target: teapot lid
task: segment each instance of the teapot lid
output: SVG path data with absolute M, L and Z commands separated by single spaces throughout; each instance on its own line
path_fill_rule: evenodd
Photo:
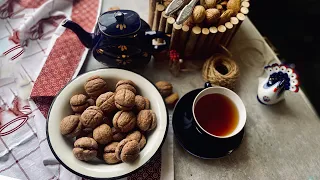
M 136 12 L 129 10 L 115 10 L 113 11 L 109 11 L 104 13 L 99 17 L 98 22 L 99 27 L 100 31 L 104 33 L 105 35 L 110 36 L 117 37 L 130 35 L 135 33 L 140 29 L 141 25 L 141 21 L 139 16 Z

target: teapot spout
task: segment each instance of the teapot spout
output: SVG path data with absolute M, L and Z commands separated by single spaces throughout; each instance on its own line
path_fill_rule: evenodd
M 93 45 L 93 37 L 94 37 L 92 33 L 89 33 L 82 28 L 81 26 L 74 22 L 66 19 L 62 22 L 62 26 L 63 26 L 71 30 L 77 35 L 79 39 L 85 47 L 91 49 Z

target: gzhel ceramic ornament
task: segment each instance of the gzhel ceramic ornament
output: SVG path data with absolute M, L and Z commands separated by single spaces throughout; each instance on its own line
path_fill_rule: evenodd
M 276 64 L 272 64 L 272 65 L 265 66 L 265 68 L 264 68 L 268 74 L 268 78 L 259 78 L 259 83 L 257 97 L 259 102 L 263 104 L 268 105 L 274 104 L 284 99 L 284 92 L 287 90 L 294 92 L 298 92 L 299 90 L 299 83 L 297 75 L 292 68 L 288 67 L 288 66 Z

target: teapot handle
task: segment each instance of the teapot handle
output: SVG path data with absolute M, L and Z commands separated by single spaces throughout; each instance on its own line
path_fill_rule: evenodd
M 165 43 L 163 44 L 157 45 L 153 45 L 153 48 L 155 52 L 160 52 L 164 50 L 169 48 L 171 38 L 164 33 L 159 31 L 146 31 L 145 34 L 146 37 L 152 41 L 153 39 L 158 38 L 164 39 Z

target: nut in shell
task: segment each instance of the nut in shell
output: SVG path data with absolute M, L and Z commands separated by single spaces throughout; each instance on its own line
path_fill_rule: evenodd
M 116 91 L 115 98 L 115 104 L 117 108 L 121 110 L 125 110 L 127 111 L 132 109 L 135 104 L 135 94 L 131 91 L 127 89 L 122 89 L 117 92 Z
M 214 8 L 216 6 L 217 0 L 200 0 L 200 6 L 201 4 L 204 8 L 205 6 L 205 9 Z
M 100 109 L 99 107 L 95 106 L 90 106 L 84 111 L 80 117 L 80 120 L 83 126 L 89 128 L 94 128 L 101 124 L 103 120 L 103 113 Z
M 195 26 L 195 24 L 193 20 L 193 16 L 189 16 L 187 20 L 183 22 L 183 26 L 184 25 L 190 26 L 188 27 L 191 28 Z
M 128 132 L 135 128 L 136 122 L 136 117 L 134 113 L 132 112 L 120 111 L 116 113 L 113 119 L 113 126 L 118 129 L 122 132 Z
M 166 81 L 160 81 L 155 84 L 158 90 L 162 96 L 162 97 L 166 97 L 170 95 L 171 93 L 172 95 L 172 91 L 173 87 L 172 84 Z
M 97 127 L 93 130 L 93 138 L 100 144 L 107 144 L 113 140 L 113 135 L 112 130 L 109 125 L 105 124 L 103 124 Z
M 216 5 L 216 9 L 218 9 L 220 11 L 224 10 L 222 5 L 218 4 Z
M 219 19 L 218 25 L 222 25 L 229 21 L 233 13 L 233 10 L 229 9 L 228 8 L 225 12 L 224 11 L 220 17 L 220 21 Z
M 229 0 L 227 3 L 227 9 L 233 10 L 232 11 L 232 15 L 234 16 L 240 11 L 241 5 L 241 0 Z
M 117 159 L 115 152 L 116 148 L 119 143 L 117 142 L 113 142 L 111 143 L 106 146 L 105 145 L 103 157 L 104 161 L 108 164 L 115 164 L 121 162 L 121 160 Z
M 92 138 L 87 137 L 83 137 L 78 139 L 74 142 L 74 144 L 73 153 L 77 159 L 84 161 L 88 161 L 91 160 L 97 156 L 98 145 L 96 141 Z
M 203 6 L 199 5 L 197 5 L 193 10 L 193 14 L 192 12 L 193 17 L 193 21 L 198 24 L 199 23 L 200 23 L 204 20 L 206 15 L 205 8 Z
M 137 125 L 140 130 L 145 131 L 149 131 L 154 130 L 157 124 L 156 114 L 151 110 L 143 110 L 139 112 L 137 119 Z
M 70 104 L 73 111 L 73 112 L 78 113 L 82 113 L 88 106 L 89 108 L 89 103 L 87 101 L 87 97 L 85 95 L 81 94 L 77 94 L 77 95 L 72 96 L 70 100 Z
M 218 22 L 220 15 L 220 11 L 218 9 L 212 8 L 211 9 L 207 9 L 206 12 L 206 14 L 205 23 L 209 26 L 217 22 Z
M 84 88 L 87 94 L 91 97 L 95 99 L 101 94 L 107 92 L 107 84 L 101 77 L 97 76 L 93 76 L 89 78 L 84 85 Z
M 117 145 L 115 152 L 117 159 L 121 160 L 124 162 L 132 162 L 138 158 L 140 150 L 139 144 L 136 140 L 132 140 L 124 139 Z
M 82 125 L 80 121 L 80 117 L 76 115 L 70 115 L 62 119 L 62 121 L 60 123 L 60 130 L 61 134 L 71 138 L 78 136 L 81 132 L 82 128 Z

